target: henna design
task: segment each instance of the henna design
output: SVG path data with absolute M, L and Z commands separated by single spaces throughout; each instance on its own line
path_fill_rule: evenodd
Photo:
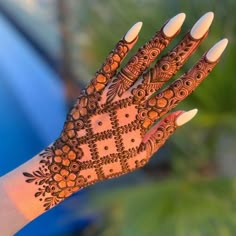
M 137 107 L 134 97 L 130 97 L 116 102 L 103 104 L 101 108 L 96 109 L 93 113 L 88 109 L 89 99 L 83 98 L 80 101 L 81 106 L 79 111 L 83 113 L 88 112 L 87 120 L 83 119 L 85 132 L 84 136 L 75 136 L 81 127 L 76 126 L 77 123 L 71 120 L 66 122 L 64 131 L 59 139 L 51 147 L 41 154 L 42 158 L 39 169 L 30 173 L 23 173 L 27 178 L 28 183 L 33 182 L 39 186 L 38 191 L 34 195 L 44 202 L 45 211 L 81 188 L 100 180 L 115 177 L 133 170 L 144 165 L 148 160 L 155 147 L 152 140 L 144 147 L 140 148 L 140 144 L 147 129 L 165 112 L 177 105 L 177 103 L 191 93 L 196 86 L 201 82 L 215 65 L 217 63 L 207 63 L 204 58 L 183 77 L 174 82 L 170 87 L 162 92 L 157 96 L 149 100 L 146 106 Z M 164 141 L 174 130 L 172 121 L 172 125 L 165 124 L 160 134 L 161 127 L 153 138 L 161 137 Z M 129 109 L 133 111 L 131 115 Z M 107 123 L 104 127 L 102 123 Z M 172 92 L 172 96 L 168 95 Z M 159 141 L 160 145 L 163 144 Z
M 142 143 L 142 145 L 144 145 L 147 151 L 147 157 L 151 157 L 166 141 L 169 137 L 169 136 L 173 134 L 177 127 L 175 123 L 175 118 L 176 120 L 177 115 L 179 115 L 179 111 L 177 114 L 173 114 L 168 116 L 159 123 L 157 128 L 156 128 L 154 133 L 149 137 L 147 142 L 146 143 Z
M 118 42 L 118 43 L 115 48 L 110 54 L 103 65 L 101 69 L 97 72 L 95 76 L 87 87 L 86 90 L 87 94 L 89 95 L 95 92 L 96 91 L 101 91 L 115 74 L 117 69 L 118 68 L 119 68 L 121 62 L 127 54 L 130 49 L 134 43 L 135 42 L 129 43 L 131 44 L 128 43 L 123 39 Z
M 148 128 L 160 117 L 167 112 L 193 91 L 196 86 L 204 79 L 216 63 L 208 63 L 204 58 L 184 76 L 177 80 L 167 89 L 147 101 L 146 105 L 137 106 L 135 96 L 110 103 L 103 104 L 95 110 L 89 109 L 89 98 L 81 97 L 79 104 L 80 106 L 71 113 L 73 118 L 66 121 L 61 137 L 51 147 L 47 149 L 41 154 L 42 158 L 39 169 L 31 173 L 25 172 L 26 182 L 36 184 L 38 187 L 35 197 L 42 201 L 45 210 L 49 209 L 76 191 L 97 181 L 119 176 L 145 165 L 156 148 L 161 146 L 175 129 L 173 121 L 164 123 L 146 145 L 141 142 Z M 83 119 L 75 119 L 76 112 L 81 113 Z M 80 120 L 83 124 L 84 134 L 80 136 L 78 134 L 81 130 L 81 125 Z
M 171 77 L 175 75 L 177 71 L 179 71 L 185 62 L 190 56 L 196 50 L 200 43 L 204 40 L 208 33 L 207 31 L 204 36 L 200 40 L 196 40 L 191 37 L 190 33 L 187 33 L 183 39 L 175 48 L 165 55 L 155 64 L 154 68 L 152 68 L 143 74 L 143 79 L 142 83 L 137 86 L 132 92 L 136 101 L 136 103 L 140 103 L 145 101 L 148 97 L 154 93 L 163 86 L 163 84 L 167 82 Z
M 118 42 L 113 51 L 109 54 L 100 70 L 97 72 L 95 76 L 88 85 L 86 89 L 82 91 L 80 95 L 74 105 L 71 111 L 67 116 L 67 121 L 71 121 L 64 126 L 64 130 L 69 130 L 73 130 L 74 124 L 79 130 L 84 129 L 84 121 L 89 112 L 91 112 L 99 106 L 98 102 L 102 96 L 100 94 L 106 85 L 111 79 L 114 76 L 122 61 L 136 42 L 137 40 L 137 36 L 133 41 L 127 42 L 124 38 Z M 69 138 L 64 135 L 64 140 Z
M 149 129 L 160 117 L 168 112 L 189 95 L 203 80 L 218 62 L 220 55 L 219 50 L 213 49 L 203 56 L 195 66 L 165 89 L 154 96 L 148 97 L 153 93 L 178 70 L 207 34 L 199 40 L 194 40 L 188 34 L 181 43 L 159 61 L 153 69 L 143 75 L 143 81 L 138 85 L 128 90 L 137 78 L 142 75 L 157 55 L 169 42 L 170 38 L 164 37 L 161 31 L 134 56 L 114 80 L 110 87 L 106 85 L 111 80 L 124 57 L 137 39 L 128 44 L 124 39 L 120 41 L 115 49 L 110 55 L 103 66 L 89 85 L 82 93 L 69 113 L 60 137 L 48 148 L 40 154 L 41 158 L 38 169 L 23 173 L 27 183 L 33 183 L 37 189 L 35 195 L 42 203 L 45 210 L 51 208 L 76 191 L 98 181 L 116 177 L 141 167 L 147 163 L 153 153 L 161 147 L 177 127 L 175 122 L 178 112 L 167 117 L 151 129 Z M 152 131 L 151 136 L 145 141 L 146 134 Z M 101 101 L 104 92 L 107 96 L 105 101 Z M 124 94 L 120 99 L 113 99 L 116 95 L 120 96 Z M 227 42 L 223 43 L 221 48 L 225 47 Z M 193 32 L 197 33 L 196 26 Z M 104 90 L 105 86 L 108 91 Z
M 153 36 L 153 38 L 142 47 L 139 50 L 129 61 L 125 67 L 121 69 L 121 70 L 111 84 L 107 93 L 107 101 L 110 102 L 117 96 L 121 97 L 122 94 L 129 89 L 132 85 L 140 76 L 150 65 L 157 57 L 160 53 L 171 41 L 174 37 L 175 36 L 168 38 L 170 37 L 165 36 L 163 32 L 163 28 Z
M 175 81 L 167 88 L 158 94 L 154 97 L 150 99 L 143 105 L 143 109 L 140 109 L 140 113 L 144 113 L 147 114 L 143 118 L 143 128 L 147 129 L 160 117 L 162 116 L 178 105 L 178 103 L 184 99 L 193 92 L 196 87 L 204 80 L 219 61 L 219 60 L 211 63 L 206 59 L 205 54 L 194 67 L 181 77 Z
M 140 128 L 141 124 L 135 120 L 135 115 L 132 120 L 126 119 L 126 122 L 120 121 L 121 118 L 127 117 L 127 111 L 128 107 L 132 106 L 132 99 L 130 98 L 119 102 L 108 104 L 102 108 L 96 110 L 94 114 L 90 113 L 90 117 L 85 124 L 85 135 L 82 137 L 77 137 L 76 134 L 79 130 L 73 122 L 67 121 L 61 136 L 51 147 L 45 150 L 41 155 L 42 158 L 39 169 L 30 173 L 27 172 L 23 173 L 26 178 L 26 182 L 35 184 L 39 186 L 37 191 L 34 196 L 39 198 L 46 210 L 50 208 L 81 188 L 100 180 L 118 176 L 136 168 L 138 160 L 134 164 L 127 160 L 139 154 L 138 149 L 141 141 Z M 103 126 L 103 122 L 99 121 L 106 116 L 112 126 Z M 130 145 L 126 143 L 127 137 L 131 135 L 128 141 Z M 98 133 L 96 127 L 100 127 Z

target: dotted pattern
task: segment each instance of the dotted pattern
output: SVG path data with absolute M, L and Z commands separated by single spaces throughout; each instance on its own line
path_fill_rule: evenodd
M 152 154 L 160 148 L 176 128 L 175 121 L 176 116 L 169 116 L 159 123 L 158 127 L 145 144 L 142 141 L 149 128 L 161 117 L 167 113 L 190 94 L 203 80 L 217 63 L 210 63 L 206 60 L 204 55 L 198 63 L 185 74 L 160 93 L 154 94 L 159 88 L 177 72 L 203 39 L 196 41 L 191 38 L 189 34 L 169 53 L 157 62 L 154 68 L 144 73 L 140 83 L 130 89 L 136 80 L 146 69 L 165 46 L 169 43 L 170 39 L 166 38 L 160 31 L 145 45 L 139 50 L 113 81 L 110 79 L 115 75 L 116 70 L 134 42 L 127 44 L 123 39 L 119 42 L 93 80 L 82 93 L 67 117 L 62 133 L 52 146 L 46 149 L 40 154 L 42 158 L 37 170 L 23 173 L 27 183 L 33 183 L 38 187 L 35 195 L 47 210 L 78 190 L 100 180 L 116 177 L 141 167 L 147 163 Z
M 171 41 L 174 37 L 174 36 L 170 38 L 166 37 L 161 28 L 161 30 L 154 35 L 151 40 L 141 47 L 138 51 L 129 61 L 125 67 L 121 69 L 117 76 L 112 83 L 107 94 L 107 101 L 110 102 L 118 95 L 119 97 L 133 85 L 134 83 L 151 64 L 157 57 L 163 49 L 167 47 L 167 46 Z

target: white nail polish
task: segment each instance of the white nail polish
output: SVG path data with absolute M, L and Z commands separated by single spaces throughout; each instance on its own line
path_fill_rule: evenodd
M 221 55 L 225 49 L 228 43 L 228 39 L 224 38 L 226 39 L 223 39 L 218 42 L 208 51 L 206 55 L 206 59 L 211 62 L 214 62 L 219 59 Z
M 213 12 L 209 12 L 205 14 L 195 23 L 190 32 L 190 34 L 193 38 L 197 40 L 198 39 L 202 38 L 209 28 L 212 22 L 214 17 L 214 13 Z
M 179 14 L 169 20 L 168 23 L 164 26 L 163 30 L 164 34 L 168 37 L 171 37 L 175 35 L 176 33 L 181 27 L 186 17 L 185 13 L 179 13 Z
M 191 110 L 183 113 L 179 116 L 178 116 L 175 122 L 177 126 L 181 126 L 188 122 L 189 121 L 197 114 L 198 110 L 199 109 L 193 109 Z
M 143 23 L 141 22 L 136 22 L 138 23 L 134 24 L 126 34 L 124 38 L 127 43 L 128 41 L 128 43 L 133 41 L 137 36 L 139 32 L 141 29 Z

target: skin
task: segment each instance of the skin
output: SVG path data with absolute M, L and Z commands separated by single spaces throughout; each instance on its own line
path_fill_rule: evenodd
M 149 67 L 156 59 L 161 52 L 179 32 L 179 28 L 172 36 L 166 36 L 163 30 L 167 23 L 138 51 L 118 73 L 117 71 L 122 61 L 137 41 L 137 35 L 130 42 L 130 35 L 121 39 L 109 55 L 100 69 L 78 98 L 74 106 L 67 116 L 61 135 L 57 140 L 39 154 L 26 163 L 4 176 L 0 180 L 0 191 L 3 195 L 0 202 L 1 209 L 7 208 L 12 209 L 9 217 L 5 217 L 7 209 L 0 212 L 0 218 L 3 223 L 0 227 L 1 232 L 6 232 L 5 236 L 10 235 L 44 212 L 55 206 L 75 192 L 87 186 L 103 180 L 113 178 L 133 171 L 145 165 L 154 153 L 159 150 L 166 141 L 178 127 L 178 121 L 185 111 L 175 111 L 162 118 L 180 102 L 193 92 L 198 85 L 202 82 L 218 62 L 219 58 L 210 62 L 205 55 L 186 73 L 163 90 L 157 93 L 168 80 L 178 71 L 206 37 L 208 30 L 199 39 L 193 39 L 189 31 L 178 45 L 156 62 L 152 68 Z M 20 222 L 13 227 L 9 220 L 12 216 Z

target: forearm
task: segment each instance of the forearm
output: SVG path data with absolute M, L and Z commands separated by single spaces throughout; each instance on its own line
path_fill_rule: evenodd
M 26 177 L 22 174 L 25 172 L 30 172 L 39 168 L 39 163 L 42 158 L 39 154 L 30 160 L 12 171 L 4 176 L 0 178 L 0 229 L 1 235 L 5 236 L 12 235 L 38 216 L 42 214 L 45 210 L 42 203 L 35 196 L 38 187 L 34 184 L 28 184 L 26 181 Z
M 2 179 L 0 179 L 0 225 L 0 229 L 1 235 L 5 236 L 12 235 L 19 230 L 25 225 L 26 225 L 28 221 L 22 213 L 17 207 L 15 203 L 11 200 L 8 194 L 6 193 L 4 188 L 2 184 Z
M 213 12 L 204 15 L 176 47 L 156 62 L 155 67 L 147 70 L 159 54 L 170 42 L 179 31 L 185 17 L 183 13 L 179 14 L 167 22 L 154 36 L 151 40 L 142 47 L 138 51 L 122 69 L 116 74 L 117 70 L 124 58 L 137 41 L 141 23 L 136 23 L 118 43 L 115 48 L 109 55 L 102 67 L 80 96 L 69 113 L 60 137 L 48 148 L 27 162 L 1 178 L 0 195 L 0 231 L 3 236 L 12 235 L 25 225 L 75 192 L 91 184 L 125 174 L 141 167 L 148 162 L 152 154 L 158 150 L 178 127 L 186 123 L 196 115 L 196 109 L 187 112 L 181 111 L 172 112 L 163 119 L 159 120 L 180 102 L 193 92 L 196 87 L 202 82 L 218 62 L 227 44 L 227 39 L 223 39 L 216 44 L 186 73 L 160 92 L 156 93 L 177 72 L 206 36 L 210 25 L 213 19 Z

